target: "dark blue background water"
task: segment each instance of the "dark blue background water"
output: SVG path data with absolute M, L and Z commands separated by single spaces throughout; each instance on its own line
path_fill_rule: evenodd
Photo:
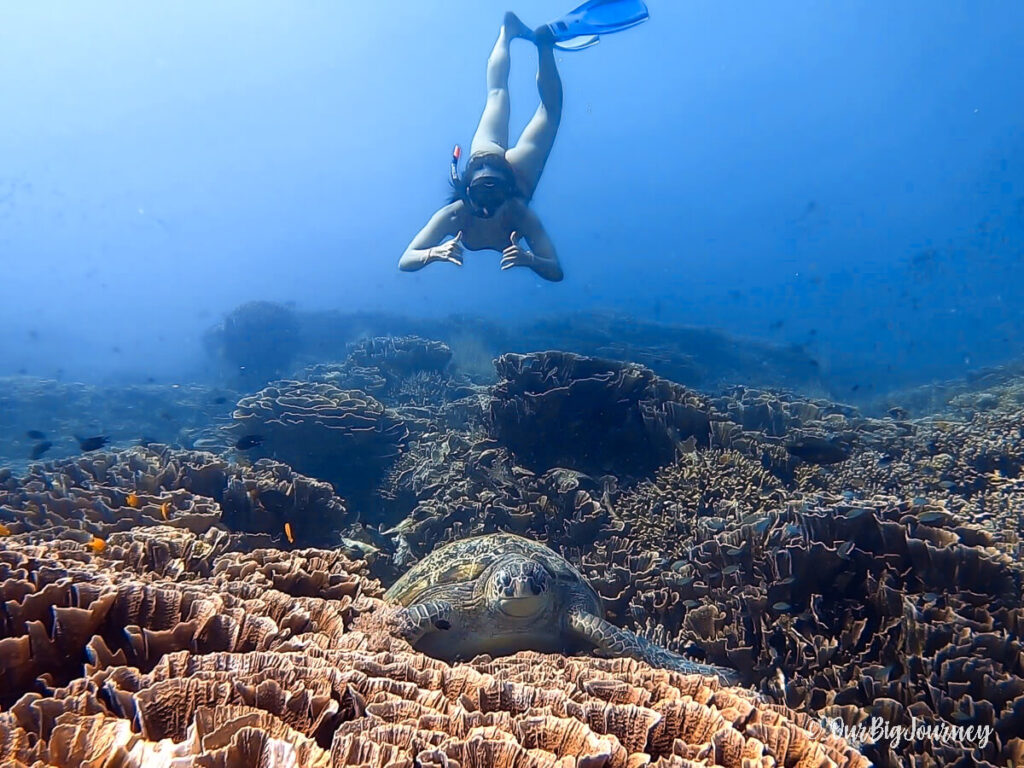
M 745 2 L 650 0 L 651 22 L 560 60 L 567 98 L 563 126 L 534 203 L 559 249 L 568 279 L 546 285 L 526 270 L 499 273 L 495 253 L 472 254 L 463 269 L 438 264 L 414 275 L 397 272 L 397 259 L 413 235 L 443 200 L 451 144 L 470 141 L 484 100 L 484 65 L 505 8 L 495 3 L 390 0 L 370 3 L 180 3 L 160 9 L 128 2 L 6 3 L 0 21 L 0 261 L 0 376 L 18 371 L 80 378 L 189 377 L 201 367 L 201 332 L 237 304 L 255 298 L 297 302 L 299 309 L 382 309 L 421 316 L 467 310 L 511 320 L 540 312 L 596 307 L 808 345 L 835 377 L 920 381 L 1019 356 L 1024 348 L 1024 79 L 1024 6 L 1017 2 Z M 536 108 L 535 51 L 519 41 L 513 46 L 513 136 Z M 572 4 L 523 0 L 514 8 L 531 25 L 552 19 Z

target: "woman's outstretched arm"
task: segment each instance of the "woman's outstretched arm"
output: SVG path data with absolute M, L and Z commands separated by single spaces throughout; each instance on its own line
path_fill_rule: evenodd
M 402 255 L 399 264 L 399 269 L 406 271 L 416 271 L 434 261 L 447 261 L 462 266 L 462 255 L 461 232 L 457 230 L 456 209 L 462 203 L 456 202 L 445 206 L 434 214 L 428 222 L 417 234 Z M 454 239 L 442 245 L 437 244 L 448 235 L 457 235 Z

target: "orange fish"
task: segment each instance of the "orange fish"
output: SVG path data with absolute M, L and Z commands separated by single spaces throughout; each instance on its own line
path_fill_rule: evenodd
M 254 488 L 250 490 L 249 489 L 248 494 L 252 502 L 254 503 L 258 500 L 259 496 L 259 492 L 258 488 Z
M 289 543 L 294 543 L 294 538 L 292 528 L 290 522 L 285 522 L 284 527 L 284 531 Z
M 136 509 L 141 506 L 141 502 L 138 496 L 135 492 L 132 492 L 127 495 L 126 503 L 130 508 Z
M 101 553 L 106 550 L 107 545 L 104 539 L 94 536 L 87 546 L 92 549 L 93 552 L 97 554 Z
M 165 521 L 169 520 L 171 508 L 172 508 L 171 502 L 168 501 L 161 504 L 160 509 L 162 516 Z
M 0 536 L 7 536 L 11 534 L 11 530 L 4 524 L 0 522 Z

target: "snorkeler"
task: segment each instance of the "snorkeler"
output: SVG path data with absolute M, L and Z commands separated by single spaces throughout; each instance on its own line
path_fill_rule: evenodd
M 472 140 L 468 164 L 460 177 L 457 170 L 459 150 L 455 152 L 451 177 L 453 190 L 452 201 L 437 212 L 415 237 L 401 258 L 399 268 L 408 271 L 417 270 L 435 261 L 446 261 L 462 266 L 463 250 L 494 249 L 502 252 L 501 269 L 525 265 L 547 280 L 558 281 L 564 277 L 554 247 L 538 217 L 528 206 L 554 142 L 562 111 L 562 86 L 554 59 L 553 38 L 549 35 L 536 35 L 522 23 L 514 13 L 508 12 L 487 63 L 487 101 L 477 130 Z M 535 41 L 539 51 L 538 86 L 541 103 L 514 147 L 508 149 L 510 44 L 516 37 Z M 447 236 L 455 236 L 440 246 L 436 244 Z
M 492 249 L 502 252 L 501 270 L 524 265 L 549 282 L 563 280 L 563 273 L 555 249 L 538 216 L 528 207 L 551 151 L 562 115 L 563 90 L 554 55 L 555 47 L 573 51 L 596 43 L 600 34 L 628 28 L 648 18 L 645 5 L 638 0 L 591 0 L 560 19 L 531 31 L 513 12 L 506 13 L 496 42 L 488 60 L 486 76 L 488 93 L 482 117 L 471 143 L 469 160 L 461 176 L 458 170 L 460 148 L 456 145 L 451 165 L 452 200 L 433 215 L 427 224 L 413 239 L 399 261 L 399 269 L 412 272 L 434 262 L 448 262 L 462 266 L 464 250 Z M 510 98 L 508 90 L 511 42 L 518 37 L 536 43 L 539 60 L 537 79 L 540 104 L 514 147 L 508 148 Z

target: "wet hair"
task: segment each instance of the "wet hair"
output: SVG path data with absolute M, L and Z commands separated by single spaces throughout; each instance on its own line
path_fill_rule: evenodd
M 481 153 L 471 157 L 461 175 L 449 179 L 450 187 L 449 202 L 455 202 L 461 200 L 467 204 L 471 204 L 469 198 L 469 186 L 473 178 L 480 169 L 487 166 L 498 170 L 505 179 L 507 188 L 510 190 L 509 199 L 516 197 L 525 198 L 517 183 L 514 171 L 510 163 L 501 155 L 489 153 Z

